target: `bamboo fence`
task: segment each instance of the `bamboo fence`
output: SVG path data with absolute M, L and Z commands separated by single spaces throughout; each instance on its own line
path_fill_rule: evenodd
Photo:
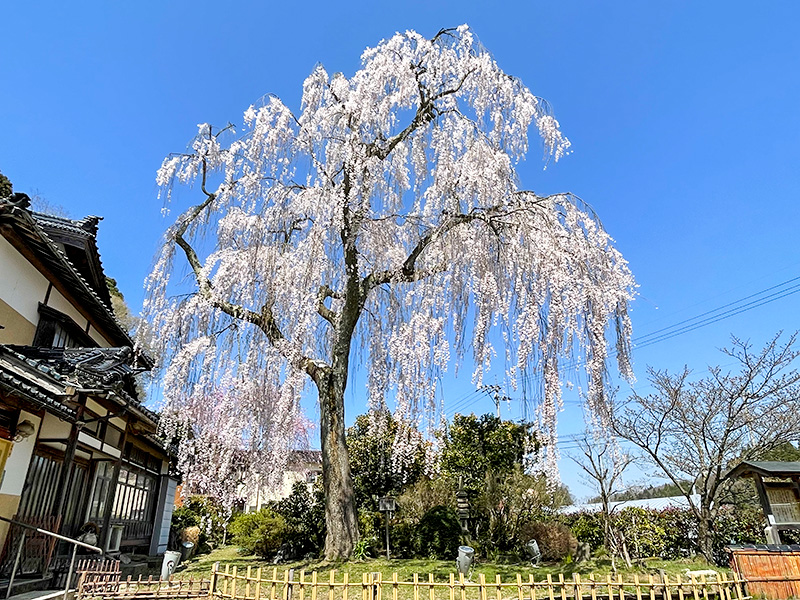
M 116 580 L 111 572 L 98 578 L 95 573 L 91 574 L 82 573 L 79 579 L 77 587 L 77 599 L 84 600 L 172 600 L 207 599 L 212 598 L 209 579 L 179 579 L 161 580 L 152 576 L 144 577 L 140 575 L 136 578 L 131 577 L 121 578 L 118 571 Z
M 800 551 L 770 551 L 769 547 L 743 547 L 731 549 L 735 571 L 736 575 L 747 581 L 748 590 L 752 595 L 772 600 L 780 600 L 788 598 L 800 598 Z
M 360 581 L 349 579 L 348 573 L 338 574 L 332 570 L 324 578 L 313 572 L 285 570 L 281 573 L 276 569 L 248 568 L 242 571 L 228 565 L 222 570 L 215 564 L 209 584 L 209 598 L 224 600 L 745 600 L 744 580 L 734 574 L 729 576 L 719 574 L 718 578 L 669 576 L 665 575 L 641 577 L 635 575 L 627 581 L 619 577 L 589 575 L 587 579 L 576 573 L 571 578 L 548 576 L 537 581 L 531 573 L 526 579 L 519 573 L 514 581 L 502 581 L 499 575 L 492 581 L 487 581 L 484 574 L 477 574 L 477 582 L 452 573 L 443 581 L 436 581 L 432 573 L 424 577 L 414 574 L 411 581 L 400 581 L 396 572 L 389 578 L 383 578 L 381 573 L 364 573 Z

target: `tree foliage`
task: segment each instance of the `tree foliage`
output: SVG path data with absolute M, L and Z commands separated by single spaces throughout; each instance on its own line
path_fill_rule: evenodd
M 698 519 L 691 509 L 668 509 L 661 511 L 650 510 L 634 507 L 627 507 L 613 514 L 614 526 L 627 538 L 629 551 L 632 559 L 641 559 L 656 556 L 666 560 L 686 558 L 701 552 L 698 536 L 699 526 Z M 725 550 L 725 546 L 733 544 L 751 544 L 764 543 L 764 518 L 761 509 L 757 507 L 736 508 L 732 506 L 722 506 L 718 512 L 715 529 L 712 533 L 712 562 L 722 566 L 729 566 L 730 556 Z M 559 516 L 560 520 L 568 526 L 580 542 L 588 544 L 594 552 L 603 548 L 603 520 L 599 512 L 580 512 Z
M 485 486 L 487 475 L 502 476 L 513 473 L 517 465 L 522 465 L 526 453 L 533 450 L 531 426 L 518 424 L 509 420 L 503 420 L 491 414 L 485 414 L 480 416 L 456 414 L 444 435 L 441 457 L 441 470 L 442 474 L 453 479 L 457 485 L 460 481 L 464 488 L 475 497 Z
M 476 544 L 485 556 L 495 557 L 500 553 L 515 553 L 520 556 L 525 557 L 524 544 L 534 536 L 530 527 L 532 523 L 552 520 L 558 509 L 572 501 L 566 486 L 551 484 L 543 474 L 533 475 L 524 472 L 521 464 L 514 464 L 510 471 L 496 472 L 487 472 L 482 488 L 471 502 L 470 511 L 470 532 Z
M 520 187 L 515 165 L 526 155 L 531 126 L 543 138 L 545 157 L 557 160 L 570 148 L 547 104 L 516 79 L 504 73 L 465 25 L 427 38 L 412 31 L 397 34 L 362 53 L 360 69 L 350 78 L 318 66 L 304 82 L 301 109 L 295 112 L 273 95 L 246 109 L 243 129 L 202 124 L 186 152 L 167 157 L 156 177 L 169 203 L 174 187 L 191 188 L 199 200 L 175 219 L 149 278 L 145 310 L 165 364 L 166 427 L 189 427 L 197 412 L 204 420 L 217 398 L 236 398 L 218 412 L 217 437 L 263 457 L 251 463 L 256 470 L 279 472 L 300 428 L 299 403 L 306 382 L 312 381 L 318 393 L 328 529 L 327 558 L 349 555 L 358 537 L 344 426 L 344 393 L 355 348 L 367 376 L 370 405 L 379 408 L 392 397 L 401 416 L 437 409 L 432 383 L 454 359 L 462 363 L 469 349 L 478 385 L 500 349 L 512 383 L 534 368 L 543 374 L 541 429 L 553 439 L 560 394 L 559 360 L 586 353 L 587 403 L 596 415 L 607 413 L 602 382 L 609 354 L 607 328 L 618 335 L 617 359 L 623 374 L 629 375 L 627 306 L 634 286 L 628 267 L 591 210 L 570 194 L 539 196 Z M 214 472 L 196 461 L 187 478 L 203 478 Z M 189 268 L 190 282 L 183 288 L 175 275 Z
M 9 178 L 0 172 L 0 198 L 6 198 L 11 196 L 13 192 L 13 187 L 12 183 Z
M 284 542 L 288 529 L 285 519 L 272 508 L 266 507 L 256 512 L 239 514 L 232 521 L 229 528 L 232 534 L 232 542 L 250 554 L 255 554 L 267 558 L 274 556 Z
M 377 498 L 388 495 L 399 496 L 405 487 L 418 481 L 426 471 L 429 446 L 418 429 L 405 422 L 399 422 L 387 412 L 376 415 L 360 415 L 348 430 L 346 439 L 349 453 L 357 507 L 377 511 Z
M 734 338 L 731 348 L 724 350 L 725 356 L 736 364 L 738 370 L 726 371 L 717 366 L 709 367 L 709 377 L 691 381 L 688 368 L 676 374 L 650 369 L 649 381 L 656 391 L 646 396 L 633 395 L 630 402 L 613 416 L 614 432 L 638 447 L 643 457 L 662 472 L 688 500 L 698 521 L 700 548 L 707 559 L 713 560 L 713 532 L 721 500 L 736 483 L 724 475 L 741 460 L 759 460 L 786 442 L 800 438 L 800 413 L 797 409 L 797 399 L 800 392 L 800 374 L 791 365 L 800 352 L 795 349 L 796 334 L 783 341 L 777 335 L 760 350 L 755 350 L 750 343 Z M 699 504 L 692 499 L 693 487 L 700 496 Z

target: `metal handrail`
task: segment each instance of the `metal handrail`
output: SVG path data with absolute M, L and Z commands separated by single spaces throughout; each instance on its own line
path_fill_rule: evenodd
M 70 583 L 74 571 L 77 549 L 80 546 L 103 555 L 106 553 L 100 548 L 86 543 L 79 540 L 62 535 L 12 519 L 0 516 L 0 520 L 42 534 L 73 544 L 73 549 L 63 597 L 66 600 L 69 590 Z M 10 597 L 25 540 L 26 532 L 23 531 L 15 558 L 6 593 L 6 599 Z

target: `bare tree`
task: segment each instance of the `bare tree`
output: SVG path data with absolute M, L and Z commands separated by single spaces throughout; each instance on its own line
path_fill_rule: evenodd
M 649 368 L 649 380 L 655 389 L 654 393 L 644 396 L 633 393 L 628 404 L 614 412 L 612 419 L 614 433 L 638 446 L 645 459 L 659 468 L 687 499 L 698 522 L 699 549 L 707 559 L 712 560 L 713 523 L 718 511 L 718 501 L 734 484 L 724 477 L 727 470 L 740 460 L 756 460 L 779 445 L 800 437 L 800 412 L 798 402 L 800 375 L 791 365 L 800 352 L 795 349 L 796 333 L 783 343 L 777 334 L 763 349 L 755 351 L 749 342 L 733 338 L 731 348 L 722 350 L 724 354 L 738 363 L 738 371 L 725 371 L 719 366 L 710 367 L 708 377 L 691 382 L 688 367 L 676 374 Z M 692 498 L 693 487 L 699 496 L 699 502 Z
M 597 491 L 600 499 L 603 520 L 604 544 L 612 559 L 612 568 L 616 573 L 616 558 L 621 557 L 630 568 L 631 563 L 624 538 L 614 526 L 613 514 L 617 505 L 611 502 L 615 495 L 624 491 L 622 477 L 624 472 L 633 461 L 633 457 L 622 451 L 612 438 L 604 435 L 587 436 L 577 442 L 581 456 L 569 456 L 583 472 L 584 476 Z

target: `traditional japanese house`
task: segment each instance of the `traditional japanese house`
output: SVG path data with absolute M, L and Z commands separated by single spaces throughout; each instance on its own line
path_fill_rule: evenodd
M 88 522 L 98 529 L 98 545 L 111 552 L 163 553 L 166 549 L 176 481 L 170 474 L 170 455 L 164 443 L 156 437 L 158 416 L 142 405 L 136 387 L 135 374 L 152 366 L 147 358 L 135 355 L 130 337 L 116 319 L 96 243 L 99 217 L 74 220 L 34 213 L 24 193 L 0 199 L 0 474 L 0 516 L 75 538 Z M 24 572 L 46 572 L 59 548 L 47 537 L 27 535 L 20 568 Z M 8 574 L 23 530 L 0 520 L 0 577 Z

